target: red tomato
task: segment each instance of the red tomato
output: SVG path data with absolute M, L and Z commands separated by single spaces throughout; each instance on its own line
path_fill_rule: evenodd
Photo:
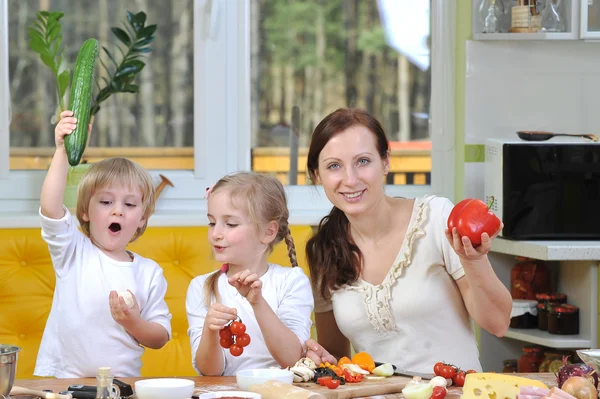
M 446 395 L 447 392 L 446 388 L 439 386 L 435 386 L 433 389 L 432 395 L 431 395 L 430 399 L 443 399 Z
M 448 218 L 448 229 L 452 232 L 453 227 L 456 227 L 459 235 L 468 237 L 473 245 L 473 246 L 481 245 L 481 235 L 484 231 L 491 237 L 500 229 L 501 223 L 500 219 L 492 212 L 488 209 L 492 204 L 488 205 L 479 199 L 465 199 L 454 206 Z
M 228 338 L 220 338 L 220 345 L 224 348 L 229 348 L 232 346 L 233 342 L 233 340 L 231 336 Z
M 437 362 L 434 366 L 433 370 L 435 375 L 440 377 L 441 369 L 444 365 L 444 363 L 442 362 Z
M 325 377 L 320 377 L 317 379 L 317 383 L 321 386 L 326 386 L 327 382 L 328 381 L 332 380 L 332 377 L 330 376 L 323 376 Z
M 444 365 L 440 370 L 440 376 L 441 376 L 448 379 L 449 378 L 453 378 L 456 374 L 456 369 L 454 366 L 446 364 L 444 364 Z
M 325 382 L 325 386 L 330 389 L 336 389 L 340 384 L 340 380 L 338 379 L 330 379 Z
M 228 326 L 223 328 L 219 331 L 219 334 L 220 338 L 226 338 L 224 339 L 231 338 L 232 334 L 230 329 Z
M 232 344 L 230 348 L 230 352 L 232 356 L 240 356 L 243 352 L 243 347 L 240 346 L 236 344 Z
M 453 384 L 459 387 L 463 387 L 464 385 L 466 374 L 464 371 L 458 371 L 452 378 Z
M 471 369 L 467 371 L 466 370 L 466 374 L 476 373 L 476 371 Z
M 239 322 L 233 322 L 230 327 L 230 329 L 233 335 L 239 335 L 244 334 L 246 330 L 246 327 L 243 323 Z
M 240 346 L 244 347 L 248 346 L 251 341 L 250 336 L 247 334 L 245 333 L 238 336 L 236 336 L 236 344 Z

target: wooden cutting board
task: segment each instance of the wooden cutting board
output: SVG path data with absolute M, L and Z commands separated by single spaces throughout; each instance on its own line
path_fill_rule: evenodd
M 354 398 L 387 394 L 400 393 L 401 391 L 411 379 L 410 377 L 393 376 L 389 377 L 384 380 L 374 381 L 362 381 L 358 383 L 347 383 L 335 389 L 331 389 L 319 385 L 315 383 L 295 383 L 294 385 L 298 386 L 323 395 L 328 399 L 339 399 Z

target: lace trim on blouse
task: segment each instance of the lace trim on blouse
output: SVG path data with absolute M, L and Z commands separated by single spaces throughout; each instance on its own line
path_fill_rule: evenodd
M 398 330 L 390 307 L 391 297 L 391 289 L 398 278 L 400 278 L 405 268 L 411 265 L 414 242 L 425 234 L 421 227 L 425 218 L 425 211 L 429 202 L 421 198 L 417 198 L 406 235 L 399 253 L 393 265 L 383 281 L 380 285 L 373 285 L 359 278 L 356 282 L 345 287 L 349 291 L 355 291 L 363 293 L 363 300 L 366 307 L 368 317 L 375 330 L 381 334 L 385 332 Z

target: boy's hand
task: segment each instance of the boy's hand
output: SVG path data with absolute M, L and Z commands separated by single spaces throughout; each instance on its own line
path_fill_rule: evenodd
M 133 307 L 129 308 L 122 297 L 119 297 L 116 291 L 111 291 L 109 295 L 109 304 L 112 317 L 115 321 L 126 329 L 134 323 L 142 320 L 138 304 L 134 294 L 131 293 L 133 299 L 134 305 Z
M 237 310 L 234 308 L 230 308 L 226 306 L 216 302 L 214 302 L 209 309 L 205 318 L 204 327 L 210 330 L 214 331 L 218 331 L 222 329 L 226 324 L 233 320 L 237 319 Z
M 72 133 L 75 129 L 77 125 L 77 119 L 73 116 L 73 112 L 69 110 L 66 110 L 60 113 L 60 119 L 55 128 L 55 142 L 57 149 L 64 148 L 64 137 Z M 91 132 L 92 126 L 91 123 L 88 127 L 88 142 Z
M 250 304 L 255 305 L 263 299 L 262 292 L 262 282 L 256 273 L 251 273 L 249 269 L 239 272 L 228 278 L 228 282 L 237 289 L 239 293 L 247 299 Z

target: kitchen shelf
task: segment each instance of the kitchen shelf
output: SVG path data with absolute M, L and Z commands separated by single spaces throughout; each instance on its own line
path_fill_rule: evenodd
M 498 237 L 492 241 L 492 246 L 491 251 L 499 253 L 520 256 L 549 261 L 582 260 L 600 260 L 600 241 L 519 241 L 509 240 Z
M 474 40 L 512 40 L 510 41 L 519 40 L 526 40 L 530 41 L 541 40 L 577 40 L 578 38 L 573 32 L 561 32 L 557 33 L 545 32 L 536 32 L 534 33 L 477 33 L 473 35 Z
M 532 343 L 558 349 L 575 348 L 589 348 L 593 347 L 591 340 L 587 337 L 580 335 L 559 335 L 553 334 L 537 329 L 517 329 L 509 328 L 504 337 L 512 338 L 520 341 Z

